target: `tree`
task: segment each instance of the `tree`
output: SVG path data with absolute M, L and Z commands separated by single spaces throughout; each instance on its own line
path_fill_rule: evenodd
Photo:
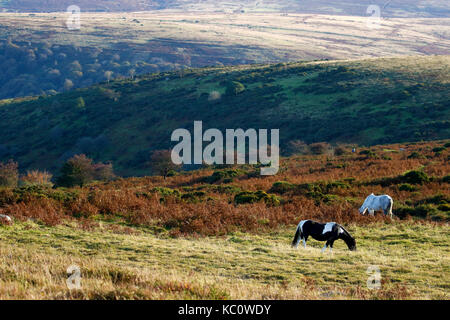
M 64 85 L 64 90 L 68 91 L 68 90 L 72 89 L 74 85 L 72 81 L 70 79 L 66 79 Z
M 76 104 L 76 108 L 80 109 L 84 109 L 86 105 L 84 100 L 83 97 L 79 97 L 78 99 L 77 97 Z
M 172 162 L 171 154 L 171 150 L 157 150 L 152 153 L 150 161 L 150 165 L 153 171 L 153 172 L 157 173 L 162 176 L 163 176 L 165 180 L 170 171 L 174 171 L 179 169 L 182 165 L 177 165 Z
M 106 72 L 104 73 L 105 79 L 106 77 L 108 84 L 111 79 L 113 74 L 113 72 L 111 71 L 106 71 Z
M 113 180 L 116 176 L 114 173 L 112 163 L 102 164 L 104 163 L 93 164 L 94 175 L 94 179 L 96 180 L 103 181 L 109 181 Z
M 325 153 L 330 149 L 330 145 L 328 143 L 324 142 L 317 142 L 319 143 L 314 143 L 309 145 L 310 152 L 315 155 L 320 155 Z
M 87 157 L 83 154 L 80 155 L 76 155 L 71 158 L 65 163 L 61 169 L 61 174 L 57 180 L 57 184 L 64 187 L 69 187 L 78 186 L 82 187 L 86 184 L 94 180 L 94 175 L 93 160 Z
M 303 154 L 307 154 L 309 149 L 307 145 L 304 141 L 298 140 L 292 140 L 288 142 L 287 146 L 287 150 L 286 154 L 288 155 Z
M 228 83 L 226 91 L 227 96 L 228 95 L 237 95 L 245 91 L 245 87 L 242 83 L 235 81 L 231 81 L 233 82 Z
M 19 176 L 18 171 L 18 163 L 13 161 L 14 160 L 10 160 L 6 163 L 4 163 L 0 162 L 0 186 L 9 187 L 16 187 L 18 183 Z
M 85 154 L 80 154 L 72 157 L 65 163 L 61 169 L 61 174 L 57 180 L 57 185 L 65 187 L 83 186 L 95 180 L 102 181 L 110 181 L 116 177 L 113 171 L 113 167 L 111 163 L 104 164 L 102 163 L 94 163 L 92 159 L 88 158 Z
M 136 74 L 136 70 L 134 69 L 130 69 L 128 72 L 130 76 L 131 79 L 133 80 Z

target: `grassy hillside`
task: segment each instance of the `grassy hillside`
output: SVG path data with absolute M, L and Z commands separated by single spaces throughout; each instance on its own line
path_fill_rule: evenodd
M 57 95 L 15 100 L 6 100 L 0 103 L 0 161 L 12 158 L 19 161 L 21 168 L 44 168 L 55 171 L 64 160 L 75 153 L 84 153 L 97 160 L 112 161 L 119 175 L 136 175 L 149 173 L 145 166 L 150 150 L 169 148 L 172 130 L 179 128 L 192 129 L 194 120 L 202 120 L 205 128 L 280 128 L 282 152 L 289 141 L 300 139 L 308 143 L 320 141 L 372 144 L 450 138 L 449 78 L 450 56 L 421 57 L 382 58 L 378 59 L 262 65 L 196 69 L 150 75 L 138 78 L 114 81 Z M 237 94 L 231 89 L 238 82 L 246 88 Z
M 0 213 L 10 215 L 15 223 L 10 226 L 0 226 L 0 299 L 9 299 L 303 299 L 449 299 L 449 210 L 450 200 L 449 153 L 450 143 L 446 141 L 376 146 L 353 153 L 345 147 L 342 155 L 298 155 L 283 159 L 280 173 L 276 176 L 261 177 L 254 167 L 208 168 L 167 178 L 155 177 L 121 179 L 110 183 L 94 183 L 83 188 L 57 189 L 39 186 L 0 190 Z M 350 252 L 342 241 L 336 241 L 333 254 L 319 252 L 324 243 L 309 239 L 307 249 L 290 247 L 297 223 L 303 219 L 339 222 L 356 238 L 357 251 Z M 358 208 L 370 192 L 390 194 L 394 199 L 394 221 L 379 212 L 375 217 L 359 215 Z M 79 265 L 81 272 L 81 290 L 68 290 L 65 283 L 67 268 L 73 264 Z M 369 266 L 378 266 L 381 272 L 381 290 L 371 290 L 366 287 Z
M 83 11 L 80 30 L 69 30 L 66 25 L 67 13 L 50 13 L 24 14 L 0 13 L 0 99 L 45 94 L 53 94 L 74 88 L 85 87 L 112 78 L 129 78 L 135 75 L 193 67 L 303 61 L 330 59 L 348 59 L 397 55 L 450 54 L 449 19 L 396 18 L 382 21 L 380 29 L 368 28 L 366 17 L 297 14 L 263 13 L 236 14 L 212 13 L 141 12 L 137 13 L 87 13 Z

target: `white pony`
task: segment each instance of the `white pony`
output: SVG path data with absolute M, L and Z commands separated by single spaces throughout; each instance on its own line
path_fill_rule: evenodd
M 378 210 L 383 210 L 383 211 L 385 215 L 389 214 L 392 219 L 393 215 L 392 211 L 393 205 L 393 199 L 388 195 L 375 196 L 373 193 L 367 197 L 364 202 L 359 211 L 363 216 L 367 210 L 368 212 L 369 210 L 369 214 L 373 216 L 375 211 Z

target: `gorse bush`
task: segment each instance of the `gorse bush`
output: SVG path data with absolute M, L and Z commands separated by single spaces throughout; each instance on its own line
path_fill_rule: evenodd
M 207 195 L 206 192 L 202 191 L 196 191 L 192 192 L 189 192 L 181 195 L 181 199 L 184 201 L 192 203 L 198 203 L 202 201 L 206 196 Z
M 367 159 L 368 158 L 376 158 L 377 156 L 375 152 L 371 150 L 364 150 L 359 153 L 361 155 L 365 155 Z
M 417 187 L 407 183 L 405 183 L 398 186 L 399 191 L 403 191 L 412 192 L 419 190 L 418 189 Z
M 399 180 L 401 180 L 401 182 L 413 184 L 423 184 L 429 181 L 430 179 L 427 175 L 427 174 L 421 171 L 413 170 L 412 170 L 399 177 Z
M 421 155 L 419 152 L 415 151 L 413 152 L 406 158 L 411 159 L 425 159 L 425 156 Z
M 297 187 L 295 185 L 285 181 L 279 181 L 274 183 L 269 191 L 270 192 L 282 194 L 292 191 Z
M 156 187 L 151 190 L 153 192 L 155 192 L 163 196 L 175 196 L 177 197 L 181 195 L 180 191 L 179 190 L 163 187 Z
M 228 183 L 232 182 L 235 178 L 245 174 L 247 173 L 243 171 L 238 169 L 230 169 L 228 170 L 222 170 L 214 171 L 212 175 L 210 177 L 206 177 L 203 182 L 210 183 L 215 183 L 219 182 Z
M 234 201 L 237 204 L 250 204 L 262 201 L 271 206 L 276 206 L 280 205 L 281 201 L 281 199 L 275 195 L 269 194 L 263 191 L 249 192 L 251 191 L 243 191 L 235 196 Z
M 446 150 L 446 147 L 442 146 L 441 147 L 437 147 L 432 149 L 433 152 L 438 153 L 443 151 Z
M 411 170 L 401 175 L 394 177 L 385 177 L 378 179 L 373 180 L 367 183 L 369 185 L 376 185 L 387 186 L 399 184 L 421 185 L 430 181 L 430 179 L 426 173 L 422 171 L 416 170 Z M 404 186 L 403 188 L 408 188 Z

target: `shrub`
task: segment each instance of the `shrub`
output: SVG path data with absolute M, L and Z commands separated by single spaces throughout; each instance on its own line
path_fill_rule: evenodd
M 269 194 L 263 191 L 259 191 L 253 192 L 249 191 L 245 191 L 240 193 L 235 196 L 234 201 L 237 204 L 249 204 L 258 202 L 263 201 L 267 204 L 272 206 L 276 206 L 280 205 L 281 201 L 281 199 L 275 195 Z
M 162 196 L 172 196 L 179 197 L 181 194 L 179 190 L 169 188 L 161 187 L 156 187 L 151 190 L 152 192 L 156 192 L 160 194 Z
M 446 183 L 450 183 L 450 175 L 446 175 L 448 176 L 444 176 L 442 179 L 443 182 Z
M 51 187 L 44 185 L 29 185 L 27 186 L 23 186 L 19 188 L 16 188 L 13 190 L 16 202 L 26 201 L 30 199 L 51 199 L 55 200 L 60 203 L 64 203 L 68 202 L 73 201 L 79 197 L 78 193 L 69 191 L 63 188 L 53 189 Z
M 196 192 L 191 192 L 183 194 L 181 197 L 181 199 L 187 202 L 193 203 L 197 203 L 201 201 L 200 200 L 206 196 L 206 193 L 202 191 L 194 191 Z
M 425 159 L 425 156 L 421 155 L 419 152 L 415 151 L 413 152 L 406 158 L 411 159 Z
M 274 183 L 269 191 L 270 192 L 282 194 L 286 193 L 295 189 L 296 186 L 295 185 L 285 181 L 279 181 Z
M 220 181 L 225 183 L 229 183 L 233 181 L 233 177 L 234 178 L 246 173 L 242 171 L 235 169 L 232 169 L 228 170 L 220 170 L 214 171 L 212 175 L 210 177 L 206 177 L 203 182 L 211 183 L 215 183 Z
M 426 182 L 430 182 L 430 178 L 424 172 L 416 170 L 412 170 L 405 173 L 405 174 L 395 177 L 385 177 L 371 181 L 366 184 L 371 185 L 380 185 L 384 187 L 396 184 L 413 184 L 413 185 L 417 184 L 421 185 Z
M 17 200 L 17 196 L 13 191 L 12 189 L 8 188 L 1 188 L 0 191 L 0 207 L 2 207 L 8 204 L 12 204 L 16 202 Z
M 432 152 L 439 153 L 447 149 L 445 148 L 447 147 L 440 146 L 442 147 L 437 147 L 432 149 Z
M 326 184 L 326 191 L 328 192 L 332 189 L 349 189 L 350 187 L 349 183 L 353 182 L 348 180 L 346 182 L 340 181 L 333 181 Z
M 359 153 L 361 155 L 366 155 L 366 158 L 376 158 L 376 153 L 374 151 L 370 150 L 364 150 Z
M 51 182 L 52 174 L 46 171 L 33 170 L 31 171 L 27 171 L 27 173 L 20 178 L 21 184 L 25 186 L 34 186 L 32 185 L 45 186 L 52 187 L 53 185 Z
M 425 218 L 430 214 L 432 214 L 436 212 L 436 208 L 431 205 L 427 205 L 423 204 L 415 207 L 403 206 L 399 206 L 395 209 L 395 213 L 398 217 L 403 218 L 407 216 L 408 215 L 416 217 Z
M 334 155 L 339 156 L 346 154 L 348 152 L 345 147 L 341 146 L 336 146 L 334 149 Z
M 18 167 L 18 163 L 11 160 L 9 162 L 5 163 L 0 162 L 0 186 L 9 187 L 16 187 L 18 183 L 19 179 Z
M 319 155 L 326 153 L 330 148 L 330 146 L 328 143 L 324 142 L 317 142 L 319 143 L 314 143 L 309 145 L 309 149 L 312 154 Z
M 413 184 L 419 184 L 421 185 L 426 182 L 429 182 L 430 180 L 426 173 L 417 170 L 413 170 L 406 173 L 402 176 L 400 178 L 401 182 Z
M 232 185 L 216 185 L 218 186 L 213 186 L 211 187 L 211 191 L 216 192 L 222 194 L 236 194 L 242 191 L 240 188 Z
M 174 170 L 169 170 L 167 174 L 167 177 L 173 177 L 179 174 L 178 173 L 178 172 Z
M 449 198 L 443 194 L 439 193 L 431 197 L 426 198 L 419 201 L 419 203 L 433 204 L 438 205 L 442 204 L 446 204 L 450 202 Z
M 404 191 L 413 192 L 418 190 L 418 188 L 410 184 L 406 183 L 399 185 L 398 188 L 400 191 Z

